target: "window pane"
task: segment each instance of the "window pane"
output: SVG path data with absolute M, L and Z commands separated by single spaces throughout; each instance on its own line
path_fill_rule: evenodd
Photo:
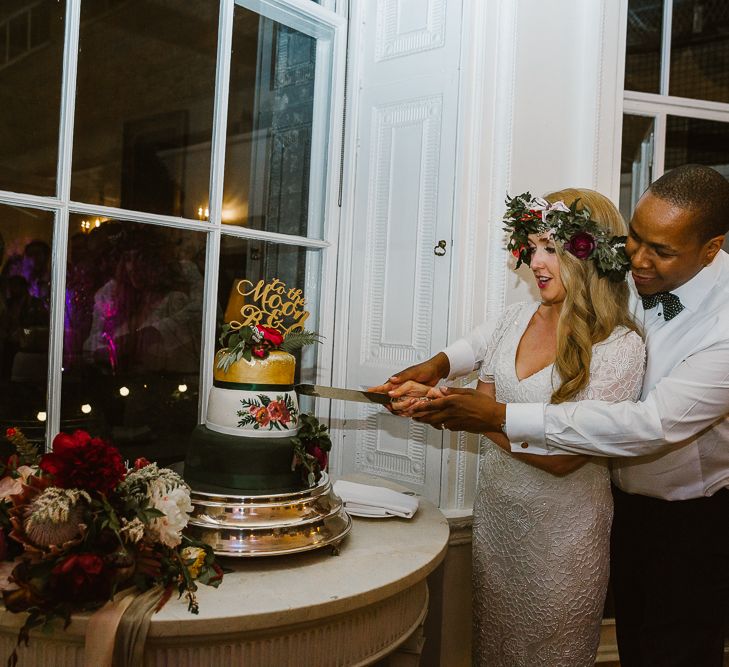
M 625 89 L 634 91 L 658 93 L 660 84 L 661 51 L 663 16 L 663 0 L 629 0 L 625 78 Z
M 184 458 L 186 438 L 197 422 L 205 247 L 206 234 L 114 220 L 94 219 L 72 214 L 70 221 L 66 287 L 61 430 L 79 428 L 107 436 L 130 459 L 140 456 L 165 462 Z
M 125 2 L 85 0 L 82 5 L 71 194 L 73 200 L 157 213 L 197 218 L 198 208 L 207 206 L 208 199 L 218 16 L 218 3 L 208 0 Z
M 45 439 L 46 395 L 48 372 L 49 317 L 51 254 L 53 226 L 53 214 L 49 212 L 0 204 L 0 427 L 3 433 L 9 426 L 18 426 L 34 441 L 41 442 Z
M 43 0 L 39 3 L 22 5 L 16 2 L 0 2 L 0 88 L 3 92 L 0 108 L 0 189 L 39 195 L 53 195 L 56 191 L 56 173 L 58 152 L 62 58 L 63 52 L 65 1 Z
M 672 28 L 670 84 L 670 95 L 722 102 L 729 102 L 729 3 L 724 0 L 674 0 Z
M 696 163 L 711 166 L 729 178 L 729 123 L 725 123 L 698 119 L 669 116 L 667 120 L 667 127 L 665 161 L 665 171 L 686 163 Z
M 321 219 L 309 220 L 308 209 L 316 47 L 315 39 L 237 6 L 234 15 L 233 45 L 223 210 L 223 222 L 275 232 L 319 237 L 322 228 Z M 316 180 L 323 185 L 326 181 L 325 174 Z
M 239 281 L 245 279 L 255 284 L 262 279 L 266 284 L 276 278 L 286 284 L 287 289 L 301 289 L 306 302 L 305 310 L 309 311 L 310 316 L 304 323 L 305 329 L 317 331 L 319 327 L 319 297 L 321 274 L 321 251 L 227 236 L 222 236 L 221 243 L 220 268 L 218 291 L 218 335 L 224 323 L 232 319 L 240 321 L 240 309 L 245 303 L 235 289 Z M 311 345 L 297 354 L 296 382 L 314 382 L 318 345 Z M 260 323 L 267 325 L 265 312 Z
M 620 211 L 626 221 L 630 219 L 635 205 L 642 194 L 652 181 L 653 137 L 654 121 L 652 117 L 624 115 L 623 120 L 621 159 Z

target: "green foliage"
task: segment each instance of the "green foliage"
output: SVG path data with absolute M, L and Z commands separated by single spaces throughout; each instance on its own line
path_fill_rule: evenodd
M 284 338 L 284 340 L 280 347 L 284 351 L 290 353 L 300 349 L 305 346 L 321 342 L 322 338 L 321 336 L 314 332 L 306 330 L 296 330 L 288 333 Z

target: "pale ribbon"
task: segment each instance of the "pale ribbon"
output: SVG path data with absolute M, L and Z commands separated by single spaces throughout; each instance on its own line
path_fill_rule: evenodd
M 164 589 L 159 585 L 139 594 L 134 587 L 122 591 L 91 616 L 86 629 L 84 659 L 84 667 L 135 667 L 142 664 L 146 639 L 152 615 L 162 596 Z
M 123 615 L 134 599 L 136 589 L 130 588 L 116 594 L 114 599 L 109 601 L 100 609 L 90 616 L 86 629 L 84 655 L 84 667 L 112 667 L 115 640 L 117 629 Z

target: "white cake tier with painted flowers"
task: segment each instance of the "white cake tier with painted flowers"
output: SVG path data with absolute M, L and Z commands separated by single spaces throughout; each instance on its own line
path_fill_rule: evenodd
M 221 350 L 217 353 L 214 368 L 214 381 L 209 395 L 206 425 L 209 429 L 220 433 L 250 437 L 294 437 L 298 430 L 299 407 L 294 387 L 295 358 L 291 354 L 278 350 L 273 350 L 263 359 L 254 357 L 251 361 L 240 359 L 229 366 L 226 370 L 218 367 L 219 356 L 225 352 Z

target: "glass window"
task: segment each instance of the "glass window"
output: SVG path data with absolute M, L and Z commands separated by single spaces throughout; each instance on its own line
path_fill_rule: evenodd
M 625 114 L 623 119 L 621 162 L 620 197 L 619 208 L 625 220 L 630 220 L 635 205 L 642 194 L 652 181 L 654 140 L 654 119 L 650 117 L 630 115 Z
M 218 3 L 204 0 L 171 3 L 161 0 L 142 2 L 107 2 L 82 2 L 76 102 L 71 196 L 73 200 L 147 212 L 197 218 L 199 208 L 208 206 L 218 19 Z
M 65 0 L 42 0 L 35 3 L 0 2 L 0 88 L 3 92 L 0 108 L 0 189 L 37 195 L 55 195 L 56 181 L 62 62 L 63 56 Z
M 628 11 L 627 41 L 625 75 L 625 90 L 658 93 L 660 86 L 662 30 L 663 24 L 663 0 L 630 0 Z
M 322 232 L 321 214 L 310 215 L 310 182 L 316 60 L 316 39 L 240 7 L 235 6 L 223 206 L 223 222 L 271 232 L 318 237 Z M 321 188 L 327 180 L 320 172 L 314 182 Z
M 670 95 L 720 102 L 729 102 L 729 2 L 724 1 L 690 0 L 674 0 L 671 30 L 671 40 Z
M 3 433 L 9 426 L 20 426 L 32 440 L 40 442 L 45 439 L 46 395 L 48 377 L 49 311 L 51 280 L 51 254 L 53 227 L 53 214 L 45 211 L 15 206 L 0 205 L 0 427 Z
M 109 437 L 130 460 L 141 455 L 161 462 L 183 459 L 187 435 L 197 423 L 205 248 L 205 233 L 113 220 L 93 219 L 73 214 L 70 218 L 66 288 L 61 419 L 61 430 L 80 428 Z
M 218 335 L 224 322 L 233 320 L 240 321 L 241 310 L 249 301 L 236 290 L 239 281 L 244 279 L 255 285 L 260 279 L 267 283 L 277 278 L 289 288 L 301 289 L 306 302 L 305 308 L 310 314 L 303 327 L 316 332 L 319 327 L 319 297 L 321 277 L 321 251 L 229 236 L 222 236 L 221 243 L 220 268 L 218 290 Z M 297 355 L 296 382 L 314 382 L 318 345 L 304 347 Z M 272 309 L 261 314 L 266 319 Z M 260 323 L 266 325 L 265 319 Z
M 700 119 L 668 116 L 667 123 L 665 159 L 665 170 L 667 171 L 677 166 L 688 163 L 696 163 L 711 166 L 729 179 L 729 122 L 719 122 Z

